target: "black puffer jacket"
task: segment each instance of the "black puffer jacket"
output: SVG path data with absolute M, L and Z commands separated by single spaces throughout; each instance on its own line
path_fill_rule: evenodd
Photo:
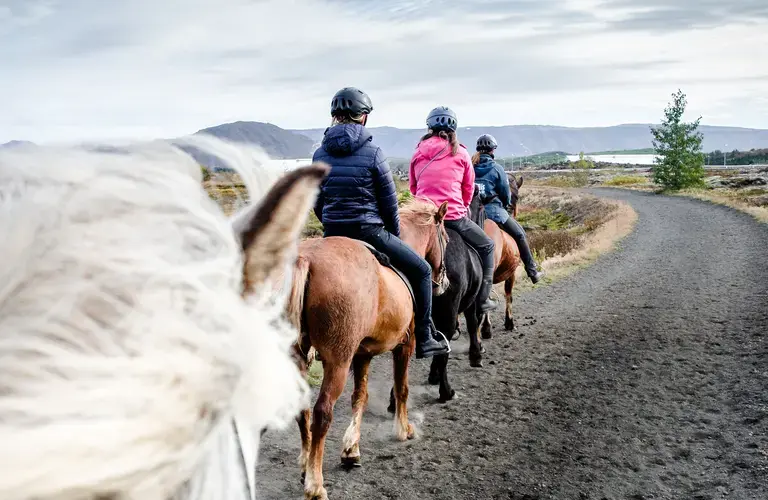
M 323 224 L 359 223 L 381 225 L 388 231 L 399 237 L 400 225 L 395 184 L 391 171 L 384 155 L 380 148 L 373 144 L 371 134 L 364 126 L 357 124 L 341 124 L 327 129 L 320 148 L 314 154 L 313 161 L 321 161 L 331 165 L 331 170 L 323 182 L 314 212 Z

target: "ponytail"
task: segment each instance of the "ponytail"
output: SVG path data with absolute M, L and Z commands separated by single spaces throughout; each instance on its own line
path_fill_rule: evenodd
M 451 155 L 454 156 L 458 153 L 459 143 L 457 137 L 456 132 L 452 131 L 441 130 L 437 131 L 430 129 L 428 133 L 421 138 L 421 141 L 431 138 L 436 136 L 448 141 L 451 146 Z

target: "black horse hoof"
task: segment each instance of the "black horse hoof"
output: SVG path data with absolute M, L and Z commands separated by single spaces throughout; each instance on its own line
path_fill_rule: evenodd
M 360 456 L 354 456 L 350 457 L 341 457 L 341 464 L 343 468 L 348 469 L 357 468 L 362 466 L 360 460 Z
M 455 390 L 451 389 L 449 394 L 447 397 L 441 394 L 438 400 L 439 403 L 445 403 L 449 401 L 454 400 L 456 396 L 456 394 Z
M 492 331 L 489 329 L 481 331 L 481 335 L 482 339 L 487 340 L 492 339 L 493 335 L 492 336 Z

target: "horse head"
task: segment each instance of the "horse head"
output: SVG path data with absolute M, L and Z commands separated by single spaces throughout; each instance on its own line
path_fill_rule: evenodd
M 266 425 L 287 425 L 308 397 L 308 389 L 288 351 L 295 332 L 281 320 L 283 308 L 269 284 L 289 269 L 301 229 L 327 167 L 318 165 L 292 171 L 265 193 L 249 190 L 253 201 L 232 223 L 202 188 L 200 164 L 178 148 L 162 142 L 131 146 L 112 153 L 91 148 L 26 147 L 0 152 L 0 273 L 0 462 L 7 466 L 0 477 L 0 498 L 60 500 L 79 498 L 240 498 L 246 483 L 253 484 L 254 442 L 250 442 L 248 471 L 243 469 L 233 418 L 257 432 Z M 242 173 L 247 186 L 256 187 L 257 154 L 222 142 L 199 137 L 191 141 Z
M 448 206 L 447 201 L 438 207 L 430 200 L 423 198 L 413 198 L 400 209 L 401 225 L 401 238 L 410 246 L 423 254 L 426 261 L 430 264 L 432 271 L 433 294 L 442 295 L 447 289 L 449 284 L 446 271 L 445 258 L 448 241 L 448 236 L 444 223 L 444 219 Z
M 517 179 L 515 179 L 514 175 L 508 174 L 511 196 L 511 205 L 509 209 L 514 217 L 517 217 L 518 212 L 519 192 L 519 188 L 522 187 L 524 180 L 522 176 Z
M 444 202 L 438 209 L 434 216 L 434 230 L 430 235 L 430 241 L 425 259 L 426 258 L 433 270 L 433 275 L 432 277 L 434 294 L 438 296 L 443 295 L 450 285 L 447 274 L 445 257 L 448 240 L 448 235 L 444 223 L 444 218 L 447 211 L 448 203 Z

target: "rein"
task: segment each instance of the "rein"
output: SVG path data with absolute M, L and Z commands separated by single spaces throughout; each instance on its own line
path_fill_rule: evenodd
M 433 277 L 432 279 L 433 287 L 435 288 L 439 287 L 444 280 L 447 272 L 445 262 L 445 245 L 443 233 L 441 230 L 440 224 L 436 224 L 436 228 L 438 240 L 438 244 L 440 251 L 440 262 L 438 270 L 438 277 L 436 281 Z

